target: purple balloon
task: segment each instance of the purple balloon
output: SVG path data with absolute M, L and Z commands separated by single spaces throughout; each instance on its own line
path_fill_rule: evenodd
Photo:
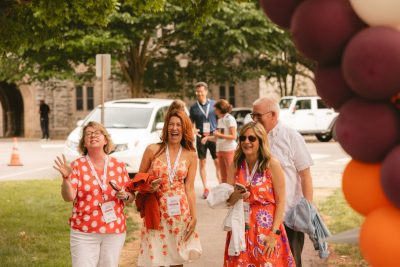
M 361 96 L 370 99 L 389 99 L 400 91 L 400 31 L 386 27 L 371 27 L 360 32 L 351 39 L 346 48 L 343 57 L 343 63 L 342 67 L 344 78 L 352 89 Z
M 381 173 L 381 183 L 384 192 L 390 201 L 398 208 L 400 208 L 400 145 L 398 145 L 393 149 L 389 153 L 385 158 L 382 164 Z
M 263 9 L 265 13 L 270 19 L 272 21 L 278 25 L 285 28 L 289 28 L 292 16 L 296 8 L 302 0 L 259 0 L 259 4 Z
M 308 0 L 301 3 L 296 9 L 293 15 L 291 23 L 291 30 L 296 47 L 306 56 L 317 61 L 323 65 L 330 65 L 340 62 L 341 56 L 346 44 L 354 34 L 366 25 L 356 16 L 348 0 Z
M 315 82 L 318 95 L 321 97 L 325 104 L 335 109 L 339 109 L 345 102 L 354 97 L 355 97 L 355 93 L 349 88 L 344 79 L 341 73 L 341 69 L 338 65 L 333 67 L 318 67 L 315 73 Z
M 336 132 L 337 138 L 343 148 L 353 159 L 366 162 L 380 162 L 393 146 L 399 142 L 400 138 L 400 121 L 399 116 L 395 108 L 390 103 L 365 100 L 357 97 L 350 100 L 341 107 L 339 116 L 336 122 Z

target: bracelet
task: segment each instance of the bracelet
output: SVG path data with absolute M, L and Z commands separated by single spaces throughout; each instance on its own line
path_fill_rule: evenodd
M 70 177 L 68 176 L 62 176 L 63 179 L 68 179 Z

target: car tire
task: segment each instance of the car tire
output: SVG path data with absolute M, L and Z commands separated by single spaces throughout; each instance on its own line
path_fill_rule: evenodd
M 317 139 L 321 142 L 329 142 L 332 138 L 333 137 L 331 133 L 327 133 L 329 134 L 317 134 L 315 135 Z

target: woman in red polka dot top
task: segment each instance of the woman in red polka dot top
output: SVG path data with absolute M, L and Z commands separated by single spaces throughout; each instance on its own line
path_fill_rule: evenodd
M 134 195 L 124 190 L 129 181 L 128 173 L 123 163 L 108 155 L 114 148 L 110 135 L 102 125 L 96 122 L 90 122 L 83 127 L 79 148 L 82 156 L 68 165 L 64 156 L 56 158 L 54 167 L 64 176 L 61 191 L 62 196 L 65 201 L 73 201 L 72 217 L 68 220 L 71 228 L 70 237 L 70 242 L 72 261 L 72 266 L 105 266 L 109 267 L 118 266 L 119 256 L 125 240 L 126 230 L 126 221 L 124 213 L 124 203 L 131 203 L 134 199 Z M 110 186 L 110 182 L 116 184 L 116 190 Z

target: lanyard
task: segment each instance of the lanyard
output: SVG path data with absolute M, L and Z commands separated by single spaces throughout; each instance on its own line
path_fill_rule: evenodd
M 173 168 L 172 169 L 171 163 L 169 151 L 168 145 L 167 143 L 166 150 L 166 154 L 168 170 L 168 176 L 170 184 L 171 185 L 172 183 L 177 170 L 178 163 L 181 155 L 182 150 L 182 146 L 180 146 L 178 153 L 175 160 Z
M 205 116 L 205 117 L 208 121 L 208 117 L 210 109 L 210 103 L 207 99 L 208 102 L 206 110 L 206 112 L 204 111 L 199 102 L 198 100 L 197 103 L 197 104 L 200 110 Z
M 95 178 L 101 187 L 103 194 L 106 189 L 107 185 L 106 184 L 106 178 L 108 163 L 108 156 L 105 157 L 105 161 L 104 166 L 102 179 L 101 181 L 97 174 L 97 173 L 91 161 L 89 156 L 86 156 L 86 158 L 90 166 L 92 172 L 95 177 Z
M 245 161 L 246 175 L 246 179 L 247 183 L 250 183 L 253 179 L 255 174 L 258 167 L 258 159 L 253 167 L 251 174 L 249 172 L 249 168 L 247 162 L 248 161 Z

